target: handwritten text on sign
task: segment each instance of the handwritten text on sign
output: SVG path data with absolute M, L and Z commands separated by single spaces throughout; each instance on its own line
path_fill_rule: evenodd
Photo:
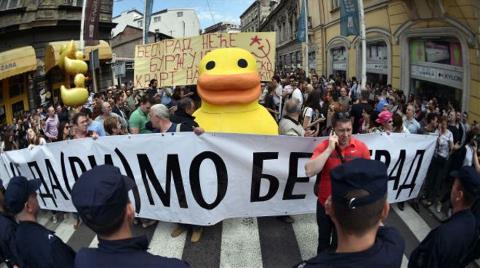
M 137 88 L 144 88 L 148 86 L 148 82 L 152 79 L 157 79 L 160 87 L 178 85 L 189 85 L 196 84 L 198 77 L 198 65 L 203 56 L 212 50 L 219 48 L 240 47 L 249 51 L 257 58 L 257 67 L 262 81 L 269 81 L 273 75 L 275 61 L 275 33 L 269 32 L 256 33 L 250 32 L 248 33 L 216 33 L 181 39 L 168 39 L 160 42 L 149 44 L 136 46 L 135 57 L 134 83 Z

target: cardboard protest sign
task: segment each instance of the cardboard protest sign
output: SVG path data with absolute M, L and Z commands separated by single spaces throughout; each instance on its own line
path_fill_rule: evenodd
M 168 39 L 155 43 L 143 45 L 138 45 L 135 50 L 134 85 L 137 88 L 146 88 L 151 79 L 158 79 L 158 87 L 186 85 L 191 85 L 196 84 L 198 77 L 198 64 L 203 56 L 212 50 L 219 48 L 238 47 L 248 50 L 257 58 L 257 67 L 262 81 L 270 81 L 274 73 L 275 59 L 275 46 L 276 44 L 274 32 L 247 32 L 245 33 L 216 33 L 181 39 Z

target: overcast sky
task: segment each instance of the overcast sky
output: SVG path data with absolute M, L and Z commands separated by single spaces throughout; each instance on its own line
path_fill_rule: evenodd
M 233 22 L 234 23 L 240 25 L 240 19 L 239 17 L 255 0 L 168 0 L 170 1 L 162 0 L 154 0 L 153 12 L 159 11 L 164 9 L 183 8 L 190 8 L 195 9 L 200 21 L 202 29 L 221 21 Z M 126 11 L 134 8 L 143 13 L 144 11 L 144 0 L 114 0 L 113 12 L 113 16 L 119 15 L 122 11 Z

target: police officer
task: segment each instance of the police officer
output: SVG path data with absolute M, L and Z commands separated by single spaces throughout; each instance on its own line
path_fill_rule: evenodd
M 40 179 L 28 180 L 23 176 L 12 177 L 6 189 L 5 198 L 7 208 L 16 218 L 19 223 L 15 235 L 15 241 L 19 264 L 20 268 L 30 268 L 28 267 L 40 268 L 73 267 L 75 252 L 51 231 L 37 223 L 37 215 L 39 211 L 39 206 L 36 192 L 39 188 L 41 183 Z
M 457 171 L 453 171 L 450 175 L 455 179 L 451 190 L 450 197 L 453 214 L 449 220 L 430 232 L 427 236 L 412 253 L 410 258 L 408 267 L 412 268 L 419 267 L 443 267 L 447 268 L 452 267 L 463 267 L 462 261 L 471 249 L 476 238 L 476 222 L 475 217 L 471 211 L 471 207 L 480 192 L 480 176 L 476 171 L 474 167 L 469 166 L 465 166 Z
M 147 252 L 149 242 L 145 236 L 133 237 L 131 228 L 135 215 L 134 209 L 128 198 L 128 191 L 136 186 L 134 180 L 122 175 L 119 169 L 110 165 L 100 165 L 82 174 L 75 184 L 72 190 L 72 201 L 84 223 L 98 235 L 99 241 L 98 248 L 84 248 L 79 251 L 75 259 L 75 268 L 114 267 L 118 268 L 125 267 L 164 267 L 177 268 L 190 267 L 187 263 L 177 259 L 156 256 Z
M 326 213 L 331 217 L 337 231 L 338 242 L 336 250 L 332 251 L 326 250 L 321 252 L 315 257 L 298 265 L 298 267 L 354 267 L 358 268 L 365 267 L 400 267 L 405 247 L 404 240 L 394 228 L 388 227 L 380 227 L 381 222 L 388 216 L 389 206 L 387 202 L 387 182 L 388 178 L 386 166 L 381 162 L 359 158 L 341 165 L 331 171 L 331 180 L 332 192 L 325 204 Z
M 15 244 L 14 242 L 15 236 L 14 236 L 17 225 L 13 218 L 7 213 L 6 208 L 4 202 L 4 196 L 5 190 L 3 186 L 2 180 L 0 180 L 0 263 L 5 263 L 9 267 L 13 267 L 18 266 L 16 255 Z

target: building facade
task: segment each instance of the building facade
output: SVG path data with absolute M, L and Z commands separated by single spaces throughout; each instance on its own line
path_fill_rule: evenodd
M 200 22 L 196 12 L 194 9 L 167 9 L 152 13 L 149 29 L 149 31 L 159 33 L 176 38 L 181 38 L 197 36 L 201 33 Z M 136 10 L 129 10 L 131 11 L 124 12 L 112 19 L 112 21 L 118 23 L 117 27 L 112 30 L 112 37 L 115 37 L 119 33 L 128 25 L 135 27 L 141 28 L 143 29 L 144 18 L 142 13 Z
M 232 23 L 226 22 L 219 22 L 204 29 L 203 34 L 214 33 L 218 32 L 221 33 L 236 33 L 240 32 L 240 27 L 237 25 Z
M 261 25 L 268 16 L 272 10 L 274 10 L 278 4 L 279 4 L 280 0 L 255 0 L 240 16 L 241 23 L 240 30 L 243 32 L 255 32 L 260 31 Z
M 259 30 L 263 32 L 271 31 L 276 33 L 276 70 L 280 72 L 288 72 L 300 68 L 305 69 L 306 63 L 305 59 L 307 44 L 297 41 L 296 36 L 299 18 L 302 6 L 303 0 L 282 0 L 271 12 L 262 23 Z M 313 35 L 311 19 L 319 17 L 318 11 L 319 9 L 318 1 L 310 1 L 309 3 L 308 32 L 310 38 L 308 48 L 309 69 L 316 69 L 316 53 L 318 53 L 318 48 L 312 39 Z
M 53 90 L 66 82 L 62 73 L 55 67 L 58 60 L 58 51 L 57 42 L 73 40 L 78 40 L 80 36 L 80 23 L 83 0 L 58 0 L 56 1 L 0 1 L 0 8 L 0 62 L 0 86 L 1 90 L 0 111 L 0 123 L 10 123 L 15 116 L 20 114 L 27 110 L 43 104 L 51 103 L 53 99 L 48 96 L 58 97 L 58 91 Z M 111 22 L 113 0 L 101 0 L 99 31 L 99 38 L 108 42 L 111 30 L 114 26 Z M 111 82 L 111 73 L 107 62 L 109 59 L 103 58 L 103 72 L 101 86 L 105 86 Z M 53 52 L 53 59 L 47 56 L 50 47 Z M 103 42 L 98 46 L 106 46 L 109 50 L 108 43 Z M 52 63 L 47 67 L 46 62 Z M 109 57 L 104 52 L 104 57 Z M 54 52 L 53 47 L 57 48 Z
M 143 44 L 143 29 L 127 25 L 122 31 L 112 38 L 111 42 L 110 42 L 113 53 L 115 56 L 112 61 L 115 80 L 115 84 L 119 84 L 129 82 L 134 80 L 134 68 L 135 46 Z M 171 39 L 172 37 L 157 33 L 149 32 L 148 43 L 152 43 L 166 39 Z
M 443 106 L 449 102 L 457 109 L 470 112 L 470 119 L 480 121 L 480 1 L 474 0 L 449 1 L 443 0 L 429 0 L 425 1 L 407 0 L 364 0 L 367 41 L 367 81 L 380 84 L 392 84 L 393 88 L 400 89 L 421 99 L 427 99 L 435 96 Z M 313 39 L 319 51 L 316 60 L 317 73 L 326 75 L 336 73 L 347 78 L 354 76 L 360 77 L 361 55 L 361 43 L 358 37 L 344 37 L 340 35 L 340 13 L 338 0 L 321 1 L 319 8 L 319 17 L 312 18 L 313 30 Z

